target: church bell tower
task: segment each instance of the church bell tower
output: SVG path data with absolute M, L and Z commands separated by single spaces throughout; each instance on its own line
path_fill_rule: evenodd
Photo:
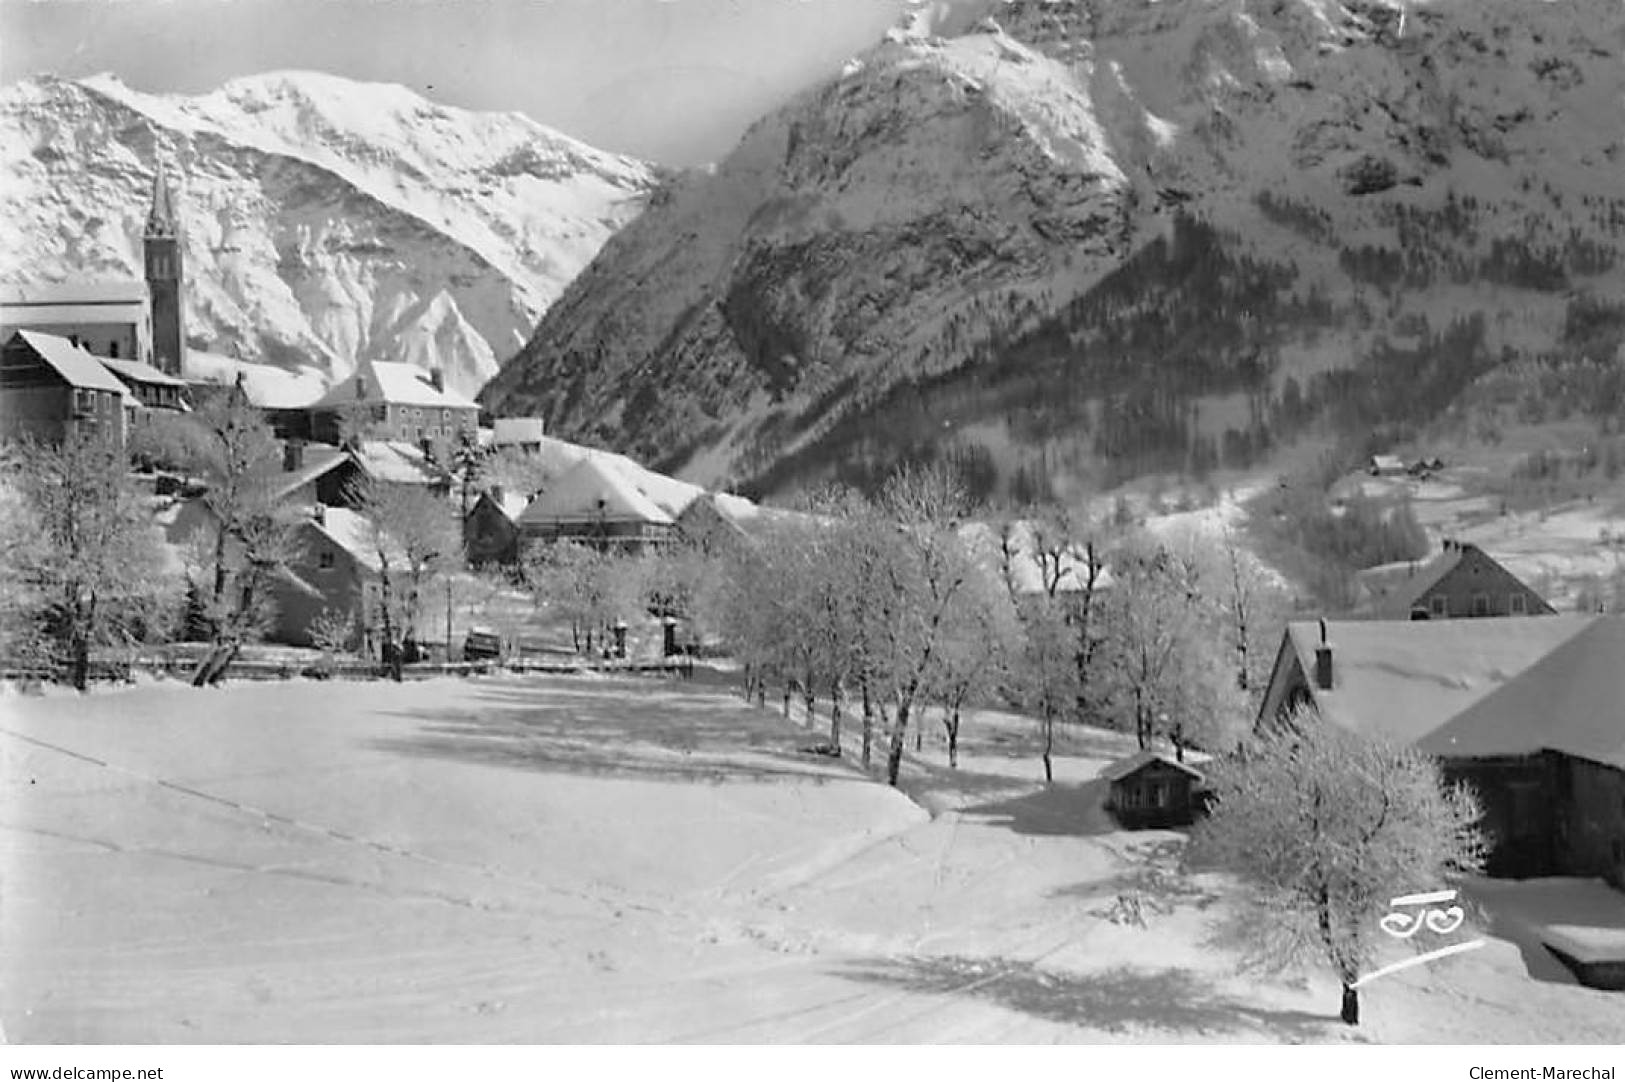
M 165 373 L 178 377 L 182 376 L 185 340 L 182 310 L 183 271 L 179 228 L 163 164 L 159 163 L 156 171 L 151 209 L 147 218 L 143 238 L 145 274 L 150 299 L 152 328 L 152 364 Z

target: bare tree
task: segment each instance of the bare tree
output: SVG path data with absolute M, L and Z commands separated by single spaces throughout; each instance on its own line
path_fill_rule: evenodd
M 1148 748 L 1159 734 L 1169 738 L 1182 759 L 1189 731 L 1197 727 L 1192 717 L 1208 709 L 1217 690 L 1210 679 L 1197 678 L 1209 671 L 1201 659 L 1212 654 L 1212 610 L 1202 593 L 1196 563 L 1162 545 L 1143 540 L 1124 549 L 1114 567 L 1114 584 L 1106 611 L 1102 648 L 1112 680 L 1105 703 L 1108 717 L 1120 719 L 1127 715 L 1140 747 Z
M 201 499 L 209 520 L 193 550 L 193 566 L 198 578 L 193 582 L 194 612 L 213 645 L 209 656 L 193 676 L 193 684 L 200 687 L 217 682 L 245 642 L 261 636 L 273 616 L 272 588 L 291 556 L 293 534 L 299 515 L 295 508 L 279 503 L 274 483 L 280 472 L 281 450 L 273 434 L 239 387 L 224 397 L 213 400 L 191 415 L 198 457 L 193 467 L 208 487 Z
M 1374 960 L 1379 922 L 1393 897 L 1441 888 L 1451 877 L 1480 869 L 1483 853 L 1477 802 L 1463 786 L 1445 787 L 1435 761 L 1414 750 L 1349 733 L 1307 713 L 1238 756 L 1212 765 L 1207 772 L 1218 801 L 1214 812 L 1192 834 L 1191 859 L 1225 868 L 1239 875 L 1248 890 L 1245 902 L 1219 929 L 1219 939 L 1241 946 L 1243 966 L 1280 970 L 1316 954 L 1330 965 L 1342 984 L 1341 1018 L 1350 1026 L 1359 1023 L 1358 979 Z
M 880 671 L 888 703 L 896 710 L 890 728 L 886 774 L 889 785 L 897 785 L 909 725 L 917 703 L 930 695 L 935 657 L 952 623 L 952 608 L 970 577 L 977 571 L 957 531 L 967 500 L 955 474 L 943 468 L 903 468 L 888 482 L 882 495 L 882 508 L 894 519 L 898 558 L 887 562 L 879 601 L 885 638 L 884 663 Z
M 636 558 L 605 552 L 575 542 L 561 541 L 535 544 L 526 551 L 523 564 L 526 581 L 538 605 L 569 622 L 575 650 L 593 652 L 595 641 L 602 649 L 607 631 L 616 622 L 645 608 L 648 590 L 644 580 L 645 569 Z
M 957 768 L 962 712 L 967 705 L 991 700 L 1011 665 L 1013 647 L 1020 643 L 1021 634 L 1017 613 L 1009 594 L 991 574 L 984 570 L 970 576 L 935 661 L 938 669 L 931 682 L 942 711 L 942 722 L 947 742 L 950 768 Z
M 416 658 L 418 637 L 423 627 L 427 587 L 441 574 L 455 569 L 460 551 L 460 535 L 451 506 L 424 486 L 367 480 L 356 485 L 350 494 L 355 508 L 369 522 L 369 544 L 379 564 L 383 653 L 394 679 L 402 679 L 401 665 Z
M 128 480 L 124 460 L 95 434 L 75 432 L 57 446 L 25 441 L 10 455 L 9 483 L 16 486 L 10 503 L 19 511 L 19 523 L 28 530 L 7 553 L 6 600 L 17 616 L 28 622 L 66 668 L 71 685 L 82 691 L 88 687 L 93 647 L 138 639 L 149 629 L 161 629 L 172 614 L 177 592 L 163 578 L 164 557 L 158 533 Z
M 356 634 L 356 618 L 353 610 L 338 611 L 325 607 L 320 614 L 311 621 L 310 632 L 312 643 L 322 652 L 324 669 L 331 672 L 337 655 L 348 652 Z

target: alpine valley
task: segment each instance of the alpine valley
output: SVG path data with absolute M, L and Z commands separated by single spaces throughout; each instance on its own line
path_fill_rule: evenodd
M 1424 423 L 1492 374 L 1533 366 L 1584 375 L 1619 392 L 1625 322 L 1625 5 L 1617 0 L 1068 0 L 921 5 L 881 42 L 756 124 L 714 169 L 670 176 L 552 305 L 524 349 L 483 390 L 483 403 L 501 413 L 542 413 L 561 435 L 609 443 L 692 480 L 771 492 L 832 476 L 863 483 L 909 458 L 955 456 L 990 488 L 1068 487 L 1147 472 L 1251 465 L 1294 431 L 1371 431 Z
M 0 281 L 140 278 L 139 236 L 152 191 L 154 162 L 162 161 L 177 192 L 187 273 L 186 316 L 189 342 L 198 365 L 228 357 L 307 377 L 309 387 L 346 375 L 358 360 L 390 359 L 443 368 L 449 384 L 471 395 L 525 342 L 542 313 L 616 229 L 636 216 L 660 175 L 646 163 L 597 151 L 516 114 L 474 113 L 433 104 L 406 89 L 305 72 L 288 72 L 240 78 L 205 96 L 188 97 L 141 94 L 111 77 L 25 80 L 0 92 Z

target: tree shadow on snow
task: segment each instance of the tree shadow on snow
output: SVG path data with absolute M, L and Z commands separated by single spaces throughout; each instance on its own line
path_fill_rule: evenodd
M 817 743 L 816 733 L 718 694 L 686 689 L 684 685 L 627 679 L 589 680 L 570 687 L 564 680 L 483 687 L 473 692 L 471 707 L 456 711 L 441 709 L 397 712 L 421 724 L 409 734 L 373 740 L 372 747 L 399 754 L 547 772 L 714 783 L 798 779 L 819 783 L 858 779 L 856 771 L 804 750 Z
M 1068 897 L 1087 902 L 1108 902 L 1126 895 L 1139 899 L 1155 914 L 1166 914 L 1183 907 L 1206 910 L 1221 900 L 1221 895 L 1198 878 L 1183 862 L 1185 839 L 1153 835 L 1124 844 L 1118 855 L 1123 862 L 1122 870 L 1109 877 L 1088 879 L 1050 891 L 1050 897 Z
M 1029 962 L 1008 959 L 940 956 L 878 960 L 856 964 L 840 974 L 849 979 L 921 993 L 975 998 L 1040 1019 L 1112 1033 L 1144 1033 L 1150 1040 L 1166 1034 L 1217 1035 L 1260 1030 L 1270 1037 L 1296 1043 L 1350 1038 L 1333 1013 L 1320 1015 L 1299 1011 L 1266 1009 L 1232 998 L 1191 970 L 1176 968 L 1154 970 L 1120 967 L 1098 973 L 1078 974 L 1043 969 Z
M 1103 779 L 1095 779 L 1078 786 L 1054 785 L 1023 796 L 964 807 L 961 814 L 986 820 L 991 825 L 1005 827 L 1019 834 L 1043 836 L 1093 836 L 1117 832 L 1123 829 L 1104 806 L 1109 784 Z

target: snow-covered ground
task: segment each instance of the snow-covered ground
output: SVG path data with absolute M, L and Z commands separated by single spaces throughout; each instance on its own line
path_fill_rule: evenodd
M 1625 563 L 1625 490 L 1590 499 L 1569 501 L 1544 510 L 1528 511 L 1507 510 L 1494 497 L 1470 493 L 1472 470 L 1446 471 L 1439 479 L 1350 477 L 1333 492 L 1346 495 L 1356 490 L 1380 500 L 1406 496 L 1437 550 L 1442 539 L 1449 538 L 1477 545 L 1521 579 L 1533 586 L 1560 611 L 1572 611 L 1578 589 L 1592 577 L 1609 578 Z
M 1486 949 L 1378 981 L 1363 992 L 1365 1025 L 1353 1031 L 1336 1023 L 1337 991 L 1323 974 L 1295 982 L 1237 976 L 1229 954 L 1204 942 L 1228 888 L 1223 877 L 1177 873 L 1178 833 L 1118 831 L 1099 808 L 1098 768 L 1129 749 L 1120 734 L 1078 731 L 1064 736 L 1054 789 L 1043 788 L 1030 722 L 1002 715 L 967 718 L 962 770 L 949 772 L 935 731 L 904 767 L 909 797 L 866 779 L 849 765 L 802 752 L 826 732 L 746 705 L 705 671 L 695 682 L 598 678 L 436 680 L 408 685 L 291 683 L 196 691 L 163 682 L 91 695 L 0 698 L 0 973 L 0 1022 L 13 1042 L 486 1042 L 1617 1041 L 1622 1000 L 1529 962 L 1517 936 L 1492 927 Z M 1109 920 L 1121 896 L 1141 898 L 1147 927 Z

